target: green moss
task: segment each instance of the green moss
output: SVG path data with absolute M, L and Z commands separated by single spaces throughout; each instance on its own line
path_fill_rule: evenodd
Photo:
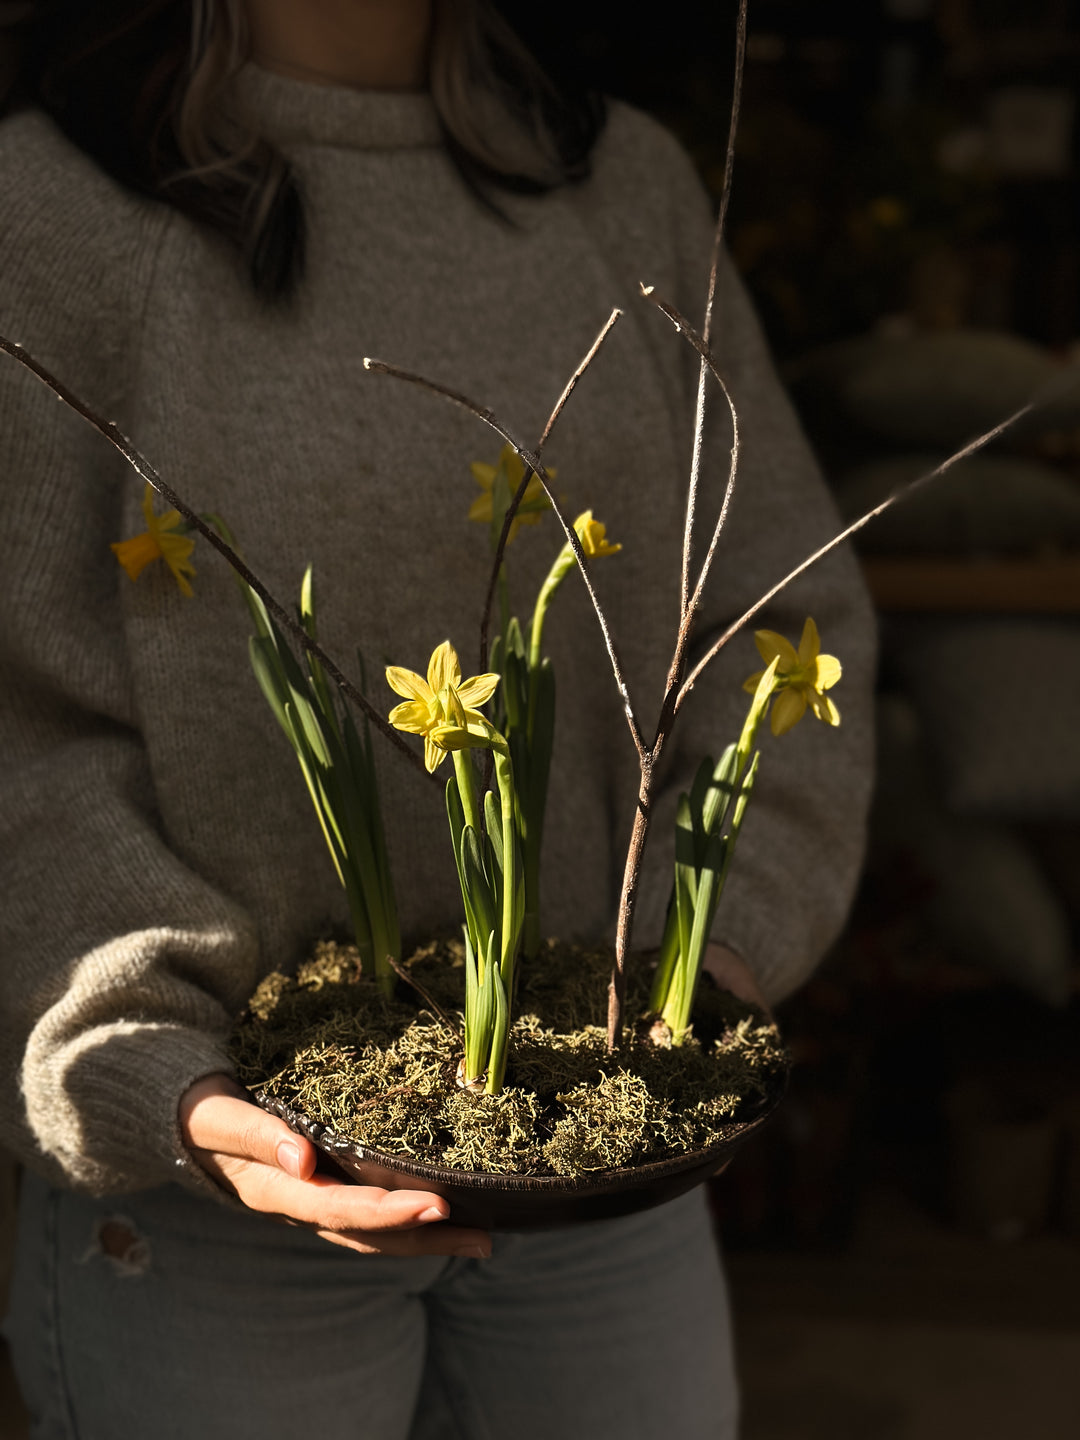
M 404 983 L 389 1001 L 360 973 L 356 949 L 327 942 L 291 977 L 273 973 L 260 983 L 232 1037 L 232 1053 L 241 1082 L 296 1106 L 340 1135 L 378 1149 L 463 1169 L 509 1174 L 579 1174 L 638 1163 L 709 1145 L 734 1121 L 753 1117 L 781 1083 L 787 1061 L 776 1031 L 756 1009 L 704 985 L 693 1038 L 677 1048 L 655 1045 L 645 1033 L 630 1035 L 618 1055 L 607 1054 L 604 1018 L 611 952 L 551 943 L 520 981 L 506 1087 L 499 1096 L 469 1095 L 457 1085 L 463 960 L 460 944 L 433 942 L 414 953 L 404 967 L 446 1015 L 442 1020 Z M 639 964 L 629 987 L 628 1014 L 644 1014 L 650 978 Z

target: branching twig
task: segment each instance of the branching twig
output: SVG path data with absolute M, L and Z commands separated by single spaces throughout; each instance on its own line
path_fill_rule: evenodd
M 1035 408 L 1039 402 L 1033 399 L 990 430 L 977 437 L 933 469 L 899 487 L 875 507 L 863 514 L 807 557 L 764 594 L 725 630 L 693 668 L 681 685 L 675 698 L 674 715 L 678 712 L 700 675 L 734 636 L 781 591 L 818 561 L 842 544 L 880 514 L 962 460 L 975 453 L 997 438 Z
M 710 341 L 723 239 L 732 186 L 735 144 L 741 105 L 742 84 L 745 62 L 748 0 L 740 0 L 738 18 L 732 101 L 724 171 L 718 217 L 714 233 L 706 307 L 702 334 L 707 347 Z M 690 605 L 690 574 L 697 498 L 703 449 L 708 364 L 703 355 L 699 370 L 691 467 L 684 527 L 681 584 L 681 613 L 685 616 Z
M 122 456 L 130 467 L 188 521 L 224 558 L 231 567 L 258 596 L 278 621 L 303 648 L 318 659 L 339 688 L 421 773 L 427 774 L 420 754 L 412 749 L 356 686 L 352 684 L 331 658 L 275 598 L 266 586 L 229 544 L 166 482 L 116 425 L 99 416 L 19 345 L 0 335 L 0 352 L 8 354 L 43 383 L 64 403 L 101 434 Z
M 392 955 L 387 954 L 386 961 L 398 976 L 402 980 L 418 993 L 430 1009 L 439 1019 L 445 1025 L 461 1038 L 461 1029 L 457 1021 L 446 1012 L 434 999 L 423 985 Z
M 493 561 L 492 569 L 481 618 L 478 673 L 486 672 L 488 666 L 489 634 L 490 618 L 499 577 L 514 518 L 535 472 L 526 466 L 521 480 L 505 514 Z M 545 426 L 536 448 L 536 455 L 540 455 L 571 394 L 595 358 L 611 330 L 623 312 L 615 307 L 584 357 L 565 386 Z
M 511 445 L 525 464 L 539 479 L 572 549 L 599 624 L 626 718 L 639 758 L 647 754 L 641 730 L 631 699 L 608 622 L 593 585 L 579 537 L 552 488 L 549 476 L 537 454 L 526 447 L 500 422 L 493 412 L 455 390 L 415 373 L 371 357 L 364 357 L 364 368 L 374 373 L 383 374 L 414 384 L 463 408 L 485 423 Z
M 398 1095 L 415 1093 L 415 1087 L 406 1084 L 392 1087 L 393 1088 L 355 1104 L 353 1108 L 354 1112 L 364 1111 Z
M 684 598 L 683 611 L 667 681 L 667 697 L 678 686 L 684 671 L 686 655 L 720 537 L 726 523 L 737 477 L 740 452 L 740 430 L 737 410 L 729 388 L 704 337 L 699 335 L 675 307 L 655 294 L 654 287 L 641 285 L 642 295 L 658 308 L 697 351 L 707 372 L 711 372 L 720 388 L 728 405 L 732 426 L 732 442 L 728 477 L 719 513 L 706 554 L 689 599 Z

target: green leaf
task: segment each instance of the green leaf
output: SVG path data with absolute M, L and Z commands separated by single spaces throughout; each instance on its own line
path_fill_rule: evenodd
M 703 829 L 709 835 L 720 829 L 728 811 L 736 783 L 739 757 L 736 745 L 732 744 L 725 749 L 715 769 L 702 812 Z
M 462 873 L 464 878 L 463 889 L 467 910 L 471 910 L 475 920 L 475 933 L 482 936 L 497 925 L 497 904 L 490 880 L 485 868 L 480 838 L 471 826 L 466 825 L 462 833 L 461 844 Z
M 485 1087 L 486 1094 L 496 1094 L 501 1091 L 505 1074 L 509 1033 L 509 1007 L 505 985 L 497 967 L 491 966 L 491 977 L 495 1003 L 492 1024 L 492 1039 L 487 1081 Z
M 305 570 L 301 584 L 299 612 L 300 622 L 310 638 L 316 639 L 316 615 L 312 565 L 309 563 Z
M 511 656 L 523 661 L 526 654 L 526 649 L 522 631 L 518 617 L 514 616 L 510 619 L 507 629 L 506 640 L 509 660 Z
M 291 727 L 285 715 L 285 707 L 288 697 L 288 687 L 276 663 L 276 656 L 271 642 L 264 637 L 250 636 L 249 641 L 249 659 L 258 684 L 277 721 L 291 741 Z
M 692 872 L 693 878 L 691 893 L 696 885 L 696 873 L 700 858 L 700 851 L 695 832 L 690 797 L 684 792 L 679 798 L 676 815 L 675 850 L 676 869 L 683 867 Z

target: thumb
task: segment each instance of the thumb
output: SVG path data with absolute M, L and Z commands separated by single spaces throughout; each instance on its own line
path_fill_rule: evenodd
M 178 1114 L 182 1135 L 189 1148 L 245 1160 L 251 1160 L 280 1169 L 296 1179 L 308 1180 L 315 1171 L 317 1152 L 311 1142 L 293 1132 L 280 1118 L 271 1115 L 254 1105 L 240 1086 L 228 1076 L 222 1073 L 208 1076 L 196 1082 L 181 1097 Z

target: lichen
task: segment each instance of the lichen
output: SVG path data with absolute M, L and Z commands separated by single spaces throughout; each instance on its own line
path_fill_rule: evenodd
M 757 1010 L 704 984 L 693 1035 L 682 1046 L 655 1045 L 645 1031 L 629 1033 L 618 1055 L 607 1054 L 604 1018 L 610 952 L 551 942 L 520 980 L 505 1089 L 497 1096 L 467 1094 L 457 1085 L 463 959 L 460 944 L 438 941 L 416 951 L 403 966 L 443 1014 L 435 1015 L 418 993 L 401 982 L 393 999 L 385 999 L 361 972 L 355 948 L 324 941 L 291 978 L 276 972 L 262 980 L 232 1036 L 232 1056 L 242 1083 L 292 1105 L 347 1139 L 378 1149 L 461 1169 L 520 1175 L 573 1175 L 630 1165 L 704 1147 L 725 1134 L 732 1123 L 756 1115 L 782 1083 L 787 1061 L 775 1027 Z M 628 1014 L 644 1014 L 649 976 L 638 964 L 628 998 Z

